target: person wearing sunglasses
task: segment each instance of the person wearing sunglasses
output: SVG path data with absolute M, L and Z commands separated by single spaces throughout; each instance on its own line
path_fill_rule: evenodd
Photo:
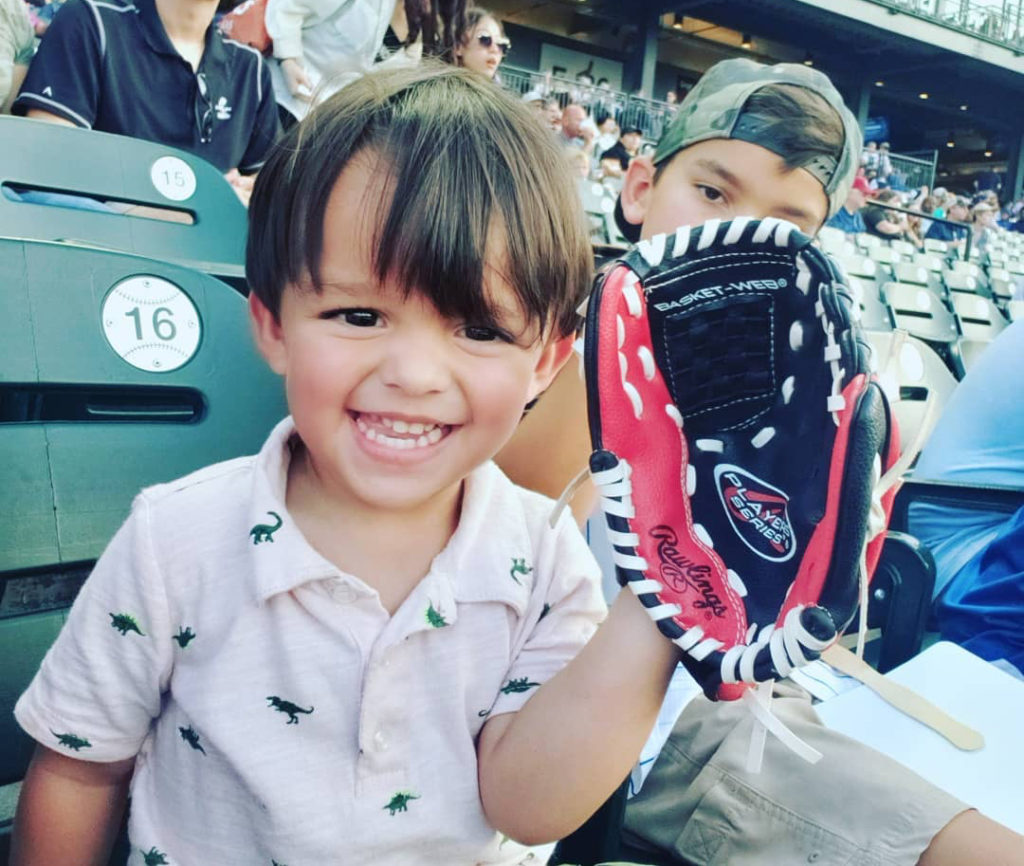
M 493 80 L 503 59 L 511 48 L 511 44 L 505 36 L 501 23 L 488 11 L 480 7 L 475 7 L 466 11 L 462 36 L 456 43 L 453 53 L 456 64 Z

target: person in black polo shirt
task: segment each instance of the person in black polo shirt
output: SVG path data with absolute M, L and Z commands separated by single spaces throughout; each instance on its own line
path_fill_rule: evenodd
M 630 161 L 638 152 L 642 141 L 643 133 L 637 126 L 627 126 L 622 129 L 619 139 L 615 144 L 600 155 L 600 163 L 605 175 L 611 177 L 624 177 Z
M 218 0 L 70 0 L 52 22 L 11 111 L 16 114 L 154 141 L 192 152 L 218 166 L 246 204 L 252 187 L 252 176 L 259 170 L 278 132 L 277 110 L 268 69 L 256 50 L 223 37 L 212 23 Z

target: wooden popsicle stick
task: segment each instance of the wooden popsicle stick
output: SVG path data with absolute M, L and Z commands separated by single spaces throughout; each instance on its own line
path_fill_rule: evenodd
M 970 751 L 981 749 L 984 745 L 984 739 L 981 733 L 961 723 L 911 689 L 883 676 L 849 650 L 836 644 L 824 651 L 820 657 L 841 672 L 856 679 L 872 690 L 884 700 L 907 715 L 936 731 L 961 750 Z

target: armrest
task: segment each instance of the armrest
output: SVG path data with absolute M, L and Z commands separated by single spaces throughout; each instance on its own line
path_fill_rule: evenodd
M 911 478 L 904 481 L 896 496 L 889 528 L 905 532 L 908 527 L 907 515 L 910 505 L 915 502 L 927 502 L 935 504 L 952 505 L 978 510 L 1012 513 L 1024 505 L 1024 489 L 992 485 L 975 485 L 956 482 Z

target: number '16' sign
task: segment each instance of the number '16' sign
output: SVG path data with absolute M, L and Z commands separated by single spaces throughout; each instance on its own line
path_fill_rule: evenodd
M 109 345 L 121 358 L 133 366 L 149 372 L 167 372 L 180 368 L 196 354 L 201 338 L 201 320 L 193 303 L 181 289 L 165 279 L 156 276 L 138 275 L 123 280 L 111 288 L 104 299 L 101 314 L 103 330 Z

